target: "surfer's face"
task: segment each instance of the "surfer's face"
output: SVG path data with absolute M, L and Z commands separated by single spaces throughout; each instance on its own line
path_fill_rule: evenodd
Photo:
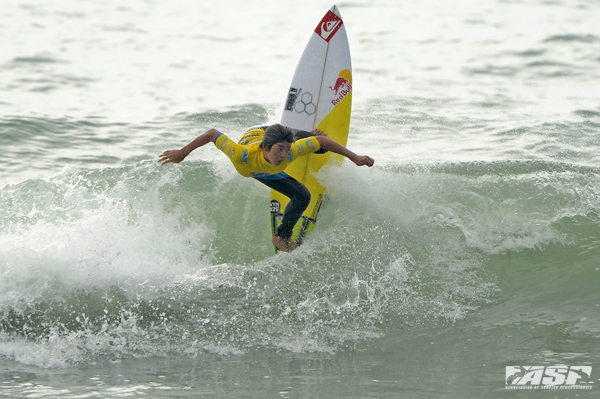
M 270 150 L 263 150 L 264 156 L 266 160 L 276 166 L 280 165 L 287 157 L 289 152 L 291 148 L 292 143 L 288 142 L 278 142 L 272 146 Z

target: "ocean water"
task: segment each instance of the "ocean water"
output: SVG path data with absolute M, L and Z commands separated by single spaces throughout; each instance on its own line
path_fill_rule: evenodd
M 237 138 L 249 126 L 278 121 L 297 60 L 313 28 L 333 3 L 224 0 L 218 3 L 183 0 L 8 1 L 0 9 L 0 149 L 0 397 L 18 398 L 583 398 L 600 396 L 600 50 L 600 3 L 591 0 L 391 1 L 348 1 L 337 4 L 345 21 L 353 57 L 353 113 L 348 148 L 376 159 L 374 168 L 358 168 L 348 162 L 320 173 L 330 190 L 316 230 L 299 250 L 274 256 L 269 235 L 268 189 L 238 175 L 214 145 L 199 149 L 180 165 L 158 166 L 156 157 L 165 149 L 179 148 L 212 126 Z M 507 366 L 592 367 L 575 385 L 558 385 L 552 391 L 532 382 L 527 390 L 507 390 Z

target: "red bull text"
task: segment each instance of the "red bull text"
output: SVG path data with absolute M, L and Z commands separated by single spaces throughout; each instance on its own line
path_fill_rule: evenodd
M 350 84 L 348 79 L 342 77 L 338 77 L 334 86 L 329 86 L 330 89 L 335 92 L 335 97 L 331 102 L 334 106 L 338 104 L 347 94 L 351 92 L 352 88 L 352 84 Z

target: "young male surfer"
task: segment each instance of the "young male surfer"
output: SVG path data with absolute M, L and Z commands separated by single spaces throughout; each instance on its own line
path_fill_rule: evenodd
M 162 165 L 181 162 L 194 150 L 211 142 L 219 149 L 228 156 L 236 169 L 242 176 L 251 177 L 290 198 L 284 212 L 282 221 L 272 240 L 274 246 L 280 250 L 289 252 L 297 248 L 298 244 L 291 239 L 293 228 L 310 202 L 310 192 L 304 185 L 284 172 L 289 163 L 301 156 L 329 151 L 342 155 L 348 158 L 358 166 L 373 166 L 374 160 L 368 156 L 359 156 L 328 137 L 323 131 L 316 129 L 311 132 L 300 131 L 278 124 L 268 126 L 258 127 L 247 130 L 237 144 L 228 137 L 215 129 L 210 129 L 179 150 L 164 151 L 159 157 L 159 161 Z

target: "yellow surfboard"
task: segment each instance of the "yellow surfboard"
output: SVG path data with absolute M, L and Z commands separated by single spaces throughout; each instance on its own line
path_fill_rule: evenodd
M 351 113 L 352 91 L 352 70 L 348 39 L 343 21 L 337 7 L 333 6 L 321 20 L 312 34 L 300 59 L 290 86 L 280 123 L 301 130 L 310 131 L 315 128 L 322 130 L 327 133 L 328 137 L 345 146 L 347 142 Z M 325 197 L 326 189 L 317 179 L 315 175 L 325 165 L 342 163 L 343 157 L 337 154 L 328 153 L 324 154 L 312 154 L 298 158 L 286 168 L 285 172 L 303 183 L 311 192 L 311 202 L 294 229 L 293 238 L 298 244 L 302 243 L 315 227 L 321 205 Z M 273 235 L 282 220 L 284 210 L 289 201 L 287 197 L 271 189 L 271 225 Z

